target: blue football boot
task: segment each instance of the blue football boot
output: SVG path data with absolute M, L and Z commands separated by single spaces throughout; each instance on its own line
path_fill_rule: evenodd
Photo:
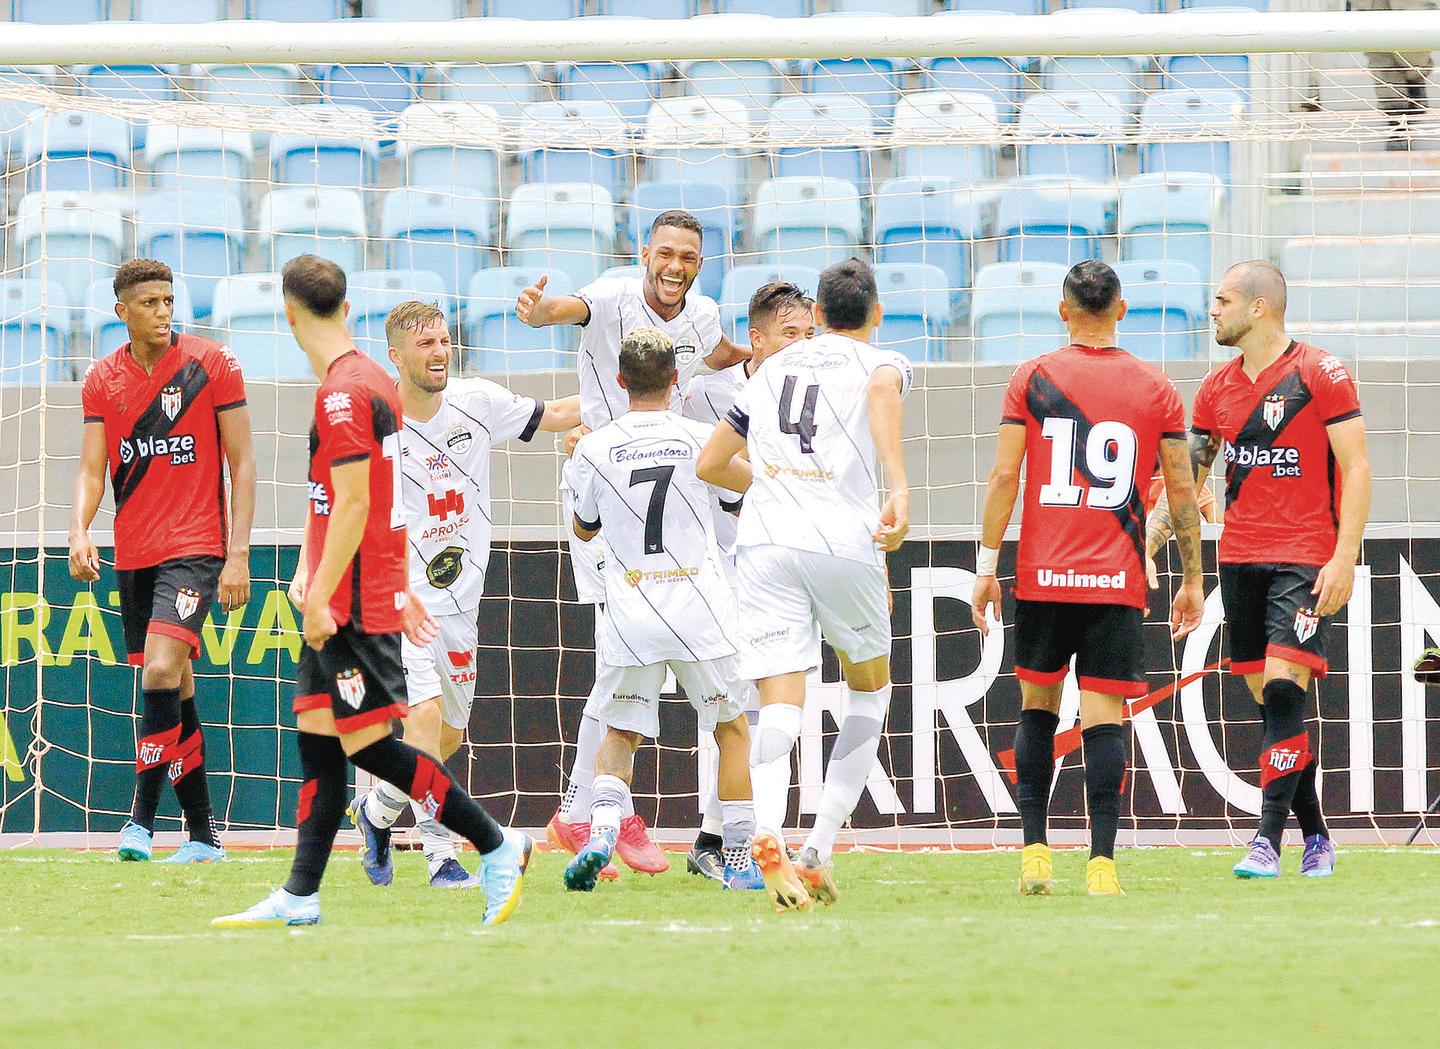
M 466 871 L 457 859 L 453 856 L 446 859 L 430 876 L 430 887 L 442 889 L 467 889 L 481 887 L 482 880 Z
M 212 846 L 192 839 L 185 842 L 174 853 L 158 862 L 164 864 L 196 864 L 222 861 L 226 859 L 226 850 L 220 846 Z
M 533 852 L 534 840 L 523 832 L 507 828 L 503 830 L 504 842 L 501 847 L 483 857 L 481 876 L 486 898 L 484 925 L 497 925 L 507 920 L 521 902 L 524 876 Z
M 1237 877 L 1245 879 L 1259 879 L 1278 878 L 1281 874 L 1279 854 L 1267 838 L 1258 837 L 1251 842 L 1247 856 L 1233 868 L 1233 872 Z
M 239 913 L 218 917 L 212 920 L 211 926 L 229 928 L 275 926 L 310 926 L 320 924 L 321 918 L 318 893 L 303 897 L 292 895 L 282 888 L 276 890 L 264 900 L 248 909 Z
M 365 812 L 364 798 L 359 798 L 347 811 L 354 825 L 360 832 L 363 842 L 361 854 L 362 867 L 372 884 L 379 886 L 388 886 L 392 883 L 394 871 L 390 829 L 378 827 L 370 821 Z
M 573 891 L 590 892 L 594 890 L 602 870 L 610 863 L 618 838 L 618 832 L 613 829 L 593 831 L 590 839 L 565 868 L 563 879 L 567 890 Z
M 135 862 L 142 862 L 151 860 L 153 845 L 153 833 L 128 819 L 122 827 L 117 854 L 120 861 Z

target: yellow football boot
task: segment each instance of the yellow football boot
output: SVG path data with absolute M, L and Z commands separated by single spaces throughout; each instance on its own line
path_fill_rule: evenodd
M 1088 894 L 1092 896 L 1126 896 L 1119 882 L 1114 858 L 1102 857 L 1094 857 L 1089 860 L 1086 870 L 1086 884 Z
M 1022 895 L 1051 895 L 1053 884 L 1053 869 L 1052 850 L 1047 844 L 1035 843 L 1024 847 L 1022 854 L 1022 867 L 1018 892 Z

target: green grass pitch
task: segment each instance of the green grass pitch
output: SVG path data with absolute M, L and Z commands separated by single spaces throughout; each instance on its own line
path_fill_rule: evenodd
M 1286 876 L 1277 882 L 1238 882 L 1228 874 L 1239 850 L 1122 850 L 1125 899 L 1090 899 L 1083 894 L 1084 852 L 1057 852 L 1057 895 L 1047 899 L 1015 896 L 1016 852 L 839 856 L 842 900 L 820 913 L 774 915 L 760 894 L 727 893 L 684 873 L 682 855 L 665 877 L 629 876 L 586 897 L 563 891 L 560 856 L 537 853 L 520 911 L 503 927 L 483 929 L 478 896 L 429 890 L 419 855 L 401 854 L 393 887 L 378 889 L 366 883 L 354 852 L 336 853 L 322 894 L 325 924 L 314 929 L 211 930 L 209 918 L 250 905 L 284 879 L 287 852 L 236 853 L 223 865 L 181 868 L 119 863 L 109 856 L 48 851 L 0 851 L 0 1046 L 268 1047 L 548 1046 L 679 1047 L 996 1047 L 1421 1046 L 1437 1044 L 1434 996 L 1440 976 L 1440 851 L 1346 848 L 1329 882 L 1297 877 L 1298 850 L 1286 849 Z

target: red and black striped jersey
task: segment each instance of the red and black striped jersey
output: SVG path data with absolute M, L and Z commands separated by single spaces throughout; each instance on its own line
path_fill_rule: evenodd
M 133 357 L 129 343 L 91 365 L 82 383 L 82 406 L 85 423 L 103 423 L 115 505 L 114 544 L 117 570 L 133 570 L 188 556 L 225 556 L 228 534 L 218 421 L 219 413 L 246 405 L 242 371 L 231 352 L 219 343 L 192 335 L 173 333 L 169 348 L 148 374 Z
M 1146 606 L 1146 584 L 1143 563 L 1145 518 L 1144 497 L 1157 465 L 1160 440 L 1164 438 L 1185 439 L 1184 412 L 1179 393 L 1162 371 L 1121 349 L 1070 345 L 1020 365 L 1005 394 L 1002 422 L 1026 427 L 1026 476 L 1017 563 L 1017 597 L 1023 600 Z
M 1242 354 L 1205 376 L 1193 407 L 1192 428 L 1197 435 L 1223 437 L 1226 501 L 1218 559 L 1224 563 L 1269 563 L 1323 565 L 1333 556 L 1337 536 L 1340 482 L 1326 427 L 1361 416 L 1357 386 L 1339 358 L 1308 344 L 1295 341 L 1253 381 L 1244 371 Z
M 403 417 L 395 383 L 376 362 L 354 349 L 333 361 L 316 394 L 313 423 L 310 435 L 309 506 L 306 541 L 307 581 L 311 583 L 321 558 L 335 493 L 332 478 L 333 467 L 369 459 L 369 510 L 365 530 L 351 564 L 330 598 L 330 610 L 338 626 L 350 623 L 356 630 L 371 634 L 399 632 L 407 582 L 406 525 L 401 490 L 399 433 Z

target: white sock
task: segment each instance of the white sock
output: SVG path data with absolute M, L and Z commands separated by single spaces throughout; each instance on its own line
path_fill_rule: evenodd
M 630 795 L 629 785 L 617 776 L 604 774 L 595 776 L 593 788 L 594 795 L 590 812 L 591 831 L 592 837 L 598 833 L 609 830 L 618 836 L 619 827 Z
M 721 836 L 724 823 L 724 817 L 721 803 L 718 797 L 718 787 L 712 783 L 707 790 L 701 826 L 701 833 L 717 836 Z
M 421 838 L 423 848 L 431 875 L 448 860 L 457 856 L 455 840 L 450 831 L 437 821 L 429 817 L 418 804 L 412 801 L 412 809 Z
M 580 822 L 586 819 L 591 806 L 596 755 L 606 734 L 605 725 L 587 711 L 582 717 L 577 738 L 575 759 L 570 772 L 569 783 L 559 811 L 560 819 L 565 822 Z
M 381 781 L 368 793 L 362 803 L 365 807 L 365 814 L 372 824 L 383 829 L 392 828 L 401 813 L 412 803 L 410 797 L 391 784 Z
M 722 849 L 725 863 L 736 870 L 747 870 L 750 865 L 750 845 L 756 831 L 755 810 L 752 800 L 723 801 L 719 803 L 723 812 Z
M 829 859 L 840 828 L 853 812 L 877 759 L 879 744 L 892 687 L 889 683 L 876 692 L 850 691 L 847 711 L 826 771 L 820 804 L 813 828 L 804 846 L 815 849 L 822 862 Z
M 779 832 L 782 828 L 786 815 L 791 777 L 791 753 L 800 734 L 803 712 L 801 707 L 786 703 L 774 703 L 761 708 L 752 741 L 750 767 L 756 819 L 759 827 Z

